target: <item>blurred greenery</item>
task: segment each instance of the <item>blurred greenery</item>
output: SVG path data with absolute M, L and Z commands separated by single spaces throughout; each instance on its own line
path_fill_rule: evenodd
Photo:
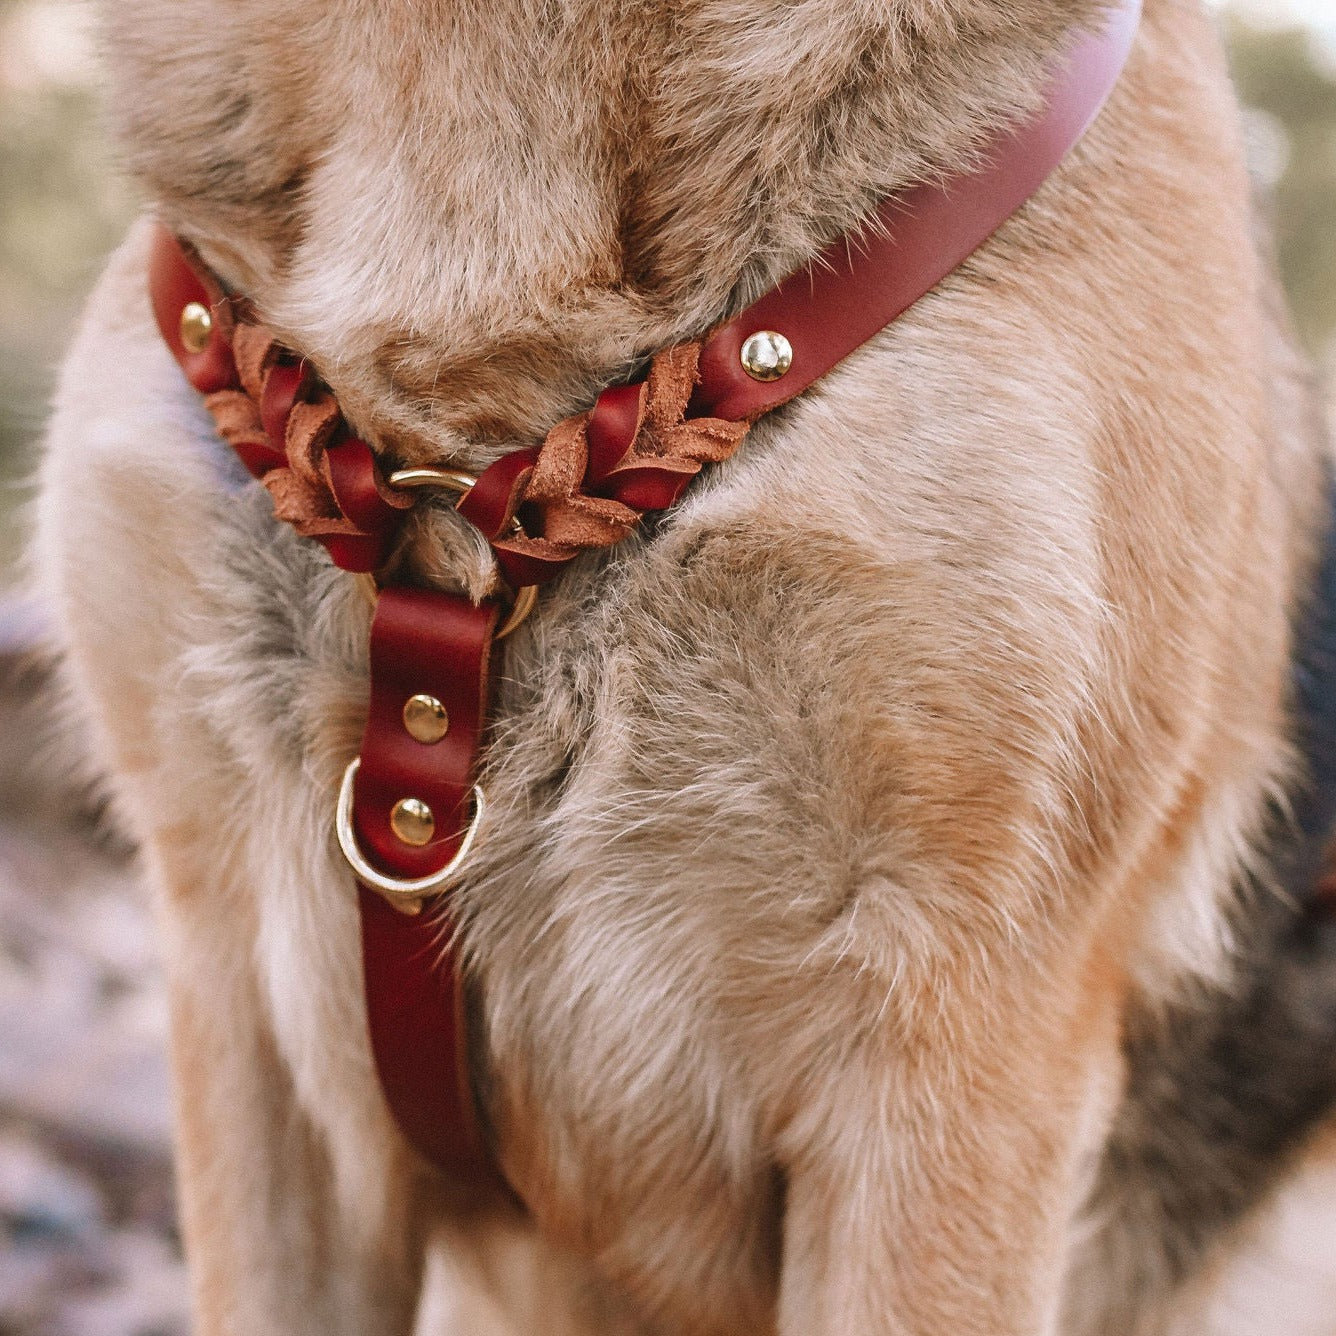
M 0 586 L 19 549 L 17 505 L 34 464 L 35 448 L 62 348 L 69 336 L 83 295 L 135 208 L 133 193 L 115 170 L 115 155 L 99 121 L 86 5 L 80 0 L 0 0 Z M 1253 126 L 1262 174 L 1274 188 L 1281 261 L 1301 331 L 1314 353 L 1328 360 L 1336 342 L 1336 67 L 1304 30 L 1255 27 L 1237 17 L 1227 23 L 1240 89 L 1254 111 Z
M 89 12 L 83 3 L 0 0 L 0 588 L 20 548 L 18 505 L 36 460 L 34 441 L 41 430 L 63 347 L 70 335 L 83 297 L 135 209 L 132 191 L 114 169 L 114 154 L 99 120 L 92 68 L 87 58 Z
M 1274 185 L 1272 202 L 1281 265 L 1299 330 L 1314 353 L 1329 359 L 1336 334 L 1336 65 L 1306 32 L 1297 29 L 1261 30 L 1236 20 L 1228 24 L 1237 84 L 1244 100 L 1273 132 L 1284 170 Z

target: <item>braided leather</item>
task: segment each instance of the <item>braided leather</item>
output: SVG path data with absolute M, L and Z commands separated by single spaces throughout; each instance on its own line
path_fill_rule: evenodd
M 668 509 L 705 464 L 722 462 L 736 451 L 750 424 L 688 415 L 702 345 L 693 341 L 658 353 L 643 384 L 607 391 L 593 410 L 564 420 L 549 432 L 530 469 L 515 480 L 497 530 L 488 534 L 504 572 L 516 583 L 536 583 L 549 578 L 582 552 L 614 545 L 630 535 L 646 510 Z M 632 420 L 598 434 L 598 450 L 591 448 L 605 403 L 623 409 L 628 395 L 635 395 Z M 517 532 L 513 520 L 522 519 L 523 529 Z
M 159 332 L 193 387 L 202 395 L 221 436 L 272 495 L 277 515 L 303 534 L 322 542 L 338 565 L 354 572 L 374 571 L 384 565 L 404 513 L 413 501 L 386 485 L 370 446 L 352 436 L 332 394 L 255 317 L 249 302 L 229 295 L 193 249 L 159 226 L 150 249 L 150 300 Z M 199 347 L 184 344 L 181 321 L 187 306 L 205 305 L 213 320 L 206 339 Z
M 239 387 L 208 393 L 204 401 L 223 439 L 234 448 L 272 496 L 276 517 L 292 525 L 299 534 L 321 540 L 337 538 L 379 538 L 394 514 L 373 515 L 370 527 L 349 515 L 331 472 L 330 449 L 347 438 L 347 429 L 333 393 L 313 383 L 303 364 L 293 364 L 287 351 L 266 328 L 243 319 L 235 320 L 231 343 Z M 376 492 L 389 512 L 402 512 L 412 500 L 386 485 L 378 467 L 370 474 Z
M 722 462 L 735 452 L 750 424 L 689 414 L 703 345 L 691 341 L 655 355 L 645 382 L 605 391 L 593 409 L 558 422 L 538 448 L 508 455 L 487 471 L 459 510 L 479 527 L 494 547 L 502 571 L 514 586 L 548 581 L 581 552 L 615 545 L 634 531 L 645 511 L 669 508 L 705 464 Z M 335 397 L 240 303 L 228 297 L 196 255 L 183 246 L 178 250 L 205 294 L 218 326 L 213 355 L 224 359 L 223 388 L 199 386 L 220 434 L 271 494 L 276 515 L 301 534 L 324 543 L 339 564 L 354 570 L 373 570 L 385 559 L 394 531 L 413 498 L 388 486 L 372 451 L 350 434 Z

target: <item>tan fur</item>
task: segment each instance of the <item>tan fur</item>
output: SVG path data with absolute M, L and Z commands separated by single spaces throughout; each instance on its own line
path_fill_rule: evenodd
M 535 1214 L 471 1216 L 414 1164 L 382 1108 L 363 1034 L 352 882 L 329 838 L 331 797 L 360 727 L 367 609 L 354 584 L 269 518 L 267 498 L 242 483 L 150 325 L 139 227 L 110 266 L 70 356 L 45 467 L 37 556 L 124 810 L 160 887 L 173 994 L 182 1187 L 201 1334 L 289 1332 L 433 1333 L 896 1333 L 1017 1336 L 1098 1329 L 1099 1280 L 1064 1308 L 1064 1277 L 1081 1265 L 1081 1202 L 1121 1087 L 1120 1024 L 1129 999 L 1169 998 L 1191 972 L 1226 968 L 1230 885 L 1284 776 L 1288 622 L 1314 546 L 1319 460 L 1257 258 L 1232 102 L 1214 35 L 1193 2 L 1151 0 L 1135 59 L 1107 114 L 1040 197 L 940 289 L 753 435 L 648 539 L 566 577 L 509 649 L 485 779 L 492 817 L 458 910 L 481 1003 L 488 1110 L 507 1171 Z M 893 186 L 965 163 L 984 130 L 1034 105 L 1042 66 L 1069 25 L 1096 12 L 1077 0 L 627 4 L 590 0 L 436 3 L 119 0 L 106 17 L 128 158 L 168 218 L 325 373 L 363 434 L 401 457 L 475 465 L 540 434 L 648 352 L 695 333 L 799 263 Z M 481 557 L 463 531 L 438 516 L 430 529 L 440 579 L 477 587 Z

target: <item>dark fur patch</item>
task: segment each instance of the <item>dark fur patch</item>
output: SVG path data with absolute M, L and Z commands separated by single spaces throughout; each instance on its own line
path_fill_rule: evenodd
M 1150 1295 L 1180 1286 L 1206 1261 L 1213 1246 L 1251 1211 L 1293 1166 L 1314 1131 L 1336 1111 L 1336 907 L 1320 891 L 1336 819 L 1336 520 L 1334 515 L 1298 635 L 1294 697 L 1295 725 L 1307 772 L 1288 812 L 1271 814 L 1270 876 L 1246 888 L 1246 916 L 1236 927 L 1244 949 L 1231 984 L 1197 995 L 1166 1018 L 1133 1017 L 1127 1032 L 1128 1091 L 1104 1154 L 1093 1202 L 1105 1249 L 1125 1258 L 1134 1273 L 1099 1330 L 1126 1336 Z
M 1119 1251 L 1141 1259 L 1123 1300 L 1128 1309 L 1107 1314 L 1103 1331 L 1127 1333 L 1149 1293 L 1175 1288 L 1197 1272 L 1215 1244 L 1283 1178 L 1313 1131 L 1336 1107 L 1336 919 L 1313 908 L 1289 907 L 1269 893 L 1259 893 L 1249 927 L 1253 934 L 1239 993 L 1217 992 L 1181 1009 L 1166 1023 L 1143 1018 L 1128 1034 L 1129 1092 L 1105 1151 L 1094 1206 L 1109 1230 L 1126 1231 Z

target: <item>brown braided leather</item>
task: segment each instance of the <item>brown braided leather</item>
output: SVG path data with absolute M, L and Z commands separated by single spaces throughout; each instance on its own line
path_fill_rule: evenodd
M 591 491 L 588 429 L 597 409 L 569 417 L 551 429 L 530 466 L 516 478 L 493 543 L 500 557 L 540 563 L 551 573 L 584 551 L 616 545 L 634 531 L 647 507 L 632 505 L 619 494 L 626 480 L 656 474 L 666 506 L 706 464 L 722 462 L 735 452 L 750 424 L 688 415 L 702 345 L 692 341 L 657 354 L 639 394 L 634 431 L 619 458 L 603 471 Z M 363 534 L 365 530 L 343 512 L 330 472 L 327 452 L 347 431 L 334 394 L 306 375 L 287 415 L 281 443 L 266 431 L 262 408 L 276 368 L 291 367 L 291 356 L 270 331 L 230 304 L 231 343 L 239 385 L 204 396 L 221 436 L 245 458 L 262 461 L 254 471 L 272 496 L 276 516 L 307 537 Z M 407 509 L 413 499 L 388 486 L 377 468 L 373 482 L 384 503 L 397 509 Z M 511 522 L 523 515 L 523 528 Z
M 649 468 L 669 484 L 663 500 L 668 505 L 705 464 L 722 462 L 736 451 L 750 424 L 707 417 L 689 418 L 687 413 L 696 379 L 701 343 L 691 342 L 660 352 L 653 360 L 646 382 L 639 387 L 639 404 L 634 432 L 621 457 L 597 480 L 598 494 L 590 494 L 590 450 L 588 434 L 595 409 L 566 419 L 549 432 L 530 471 L 513 493 L 507 520 L 522 514 L 525 530 L 492 540 L 499 553 L 561 565 L 587 550 L 611 546 L 625 539 L 636 527 L 644 510 L 622 499 L 620 482 Z

